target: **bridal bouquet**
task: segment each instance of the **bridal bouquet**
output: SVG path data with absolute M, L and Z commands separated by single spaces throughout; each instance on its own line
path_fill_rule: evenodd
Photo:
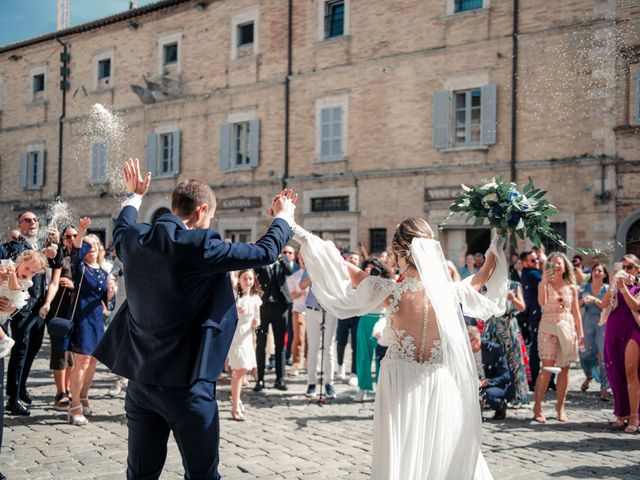
M 442 224 L 445 224 L 456 213 L 461 215 L 466 222 L 474 218 L 474 226 L 479 226 L 488 223 L 490 227 L 497 229 L 501 236 L 506 237 L 508 233 L 512 233 L 511 240 L 514 247 L 516 246 L 516 236 L 524 240 L 526 236 L 539 248 L 542 235 L 565 248 L 570 248 L 562 238 L 551 227 L 549 218 L 557 213 L 556 207 L 544 198 L 547 191 L 536 188 L 531 181 L 523 187 L 522 192 L 518 191 L 516 184 L 503 181 L 501 177 L 495 177 L 490 182 L 478 187 L 470 187 L 461 184 L 463 191 L 450 207 L 451 212 Z M 587 254 L 601 253 L 599 251 L 574 248 L 582 253 Z

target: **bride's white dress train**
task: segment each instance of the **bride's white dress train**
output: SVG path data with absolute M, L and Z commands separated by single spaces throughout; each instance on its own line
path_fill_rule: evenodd
M 435 240 L 417 239 L 413 241 L 411 253 L 421 276 L 407 278 L 402 284 L 376 277 L 368 277 L 355 290 L 351 285 L 346 265 L 331 242 L 324 241 L 296 226 L 296 238 L 301 244 L 301 251 L 312 282 L 314 293 L 324 308 L 341 319 L 373 311 L 386 302 L 388 306 L 387 327 L 384 334 L 389 347 L 381 366 L 377 389 L 374 420 L 372 478 L 376 480 L 475 479 L 482 480 L 493 478 L 480 451 L 481 437 L 481 421 L 478 397 L 477 374 L 460 306 L 471 316 L 485 318 L 504 312 L 507 287 L 507 271 L 505 257 L 494 238 L 491 249 L 496 257 L 496 268 L 488 283 L 486 296 L 478 294 L 468 282 L 451 283 L 440 244 Z

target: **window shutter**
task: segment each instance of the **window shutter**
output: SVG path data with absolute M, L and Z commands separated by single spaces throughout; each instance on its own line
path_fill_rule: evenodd
M 102 182 L 107 182 L 107 172 L 108 154 L 108 150 L 107 143 L 105 142 L 101 144 L 99 149 L 100 153 L 100 157 L 98 175 L 98 180 Z
M 230 159 L 231 135 L 232 125 L 229 123 L 223 123 L 220 128 L 220 168 L 222 171 L 226 171 L 230 169 Z
M 36 183 L 35 187 L 41 188 L 44 183 L 44 177 L 46 157 L 46 151 L 43 150 L 38 152 L 38 159 L 36 177 Z
M 181 141 L 181 131 L 180 130 L 173 132 L 173 153 L 172 151 L 173 157 L 172 161 L 173 169 L 173 174 L 178 175 L 180 171 Z
M 492 145 L 496 143 L 496 84 L 488 84 L 481 87 L 481 143 L 484 145 Z
M 636 123 L 640 124 L 640 69 L 639 67 L 636 71 Z
M 99 143 L 91 143 L 91 169 L 90 176 L 91 182 L 97 182 L 99 177 Z
M 449 123 L 450 91 L 435 91 L 433 97 L 433 134 L 432 142 L 435 149 L 445 149 L 449 147 Z
M 20 179 L 19 177 L 20 184 L 20 188 L 25 189 L 27 188 L 28 156 L 28 152 L 21 152 L 20 157 Z
M 147 141 L 147 166 L 149 173 L 150 171 L 153 177 L 157 176 L 157 169 L 158 159 L 157 154 L 158 138 L 158 134 L 149 134 Z
M 254 119 L 249 122 L 250 138 L 250 161 L 249 165 L 251 168 L 255 168 L 259 166 L 260 143 L 260 119 Z

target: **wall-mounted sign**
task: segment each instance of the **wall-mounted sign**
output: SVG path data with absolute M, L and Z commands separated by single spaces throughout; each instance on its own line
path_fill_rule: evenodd
M 426 188 L 425 192 L 424 201 L 450 201 L 456 199 L 462 190 L 460 186 L 454 187 L 444 187 Z
M 257 208 L 261 207 L 261 197 L 236 197 L 232 198 L 228 198 L 220 200 L 218 204 L 218 209 L 236 209 L 253 208 Z

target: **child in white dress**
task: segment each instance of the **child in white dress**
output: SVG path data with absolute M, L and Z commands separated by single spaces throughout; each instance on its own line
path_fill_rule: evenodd
M 229 365 L 232 370 L 231 390 L 232 418 L 237 421 L 244 421 L 244 408 L 240 397 L 244 375 L 247 371 L 256 367 L 256 359 L 253 341 L 253 332 L 260 324 L 261 291 L 253 269 L 239 271 L 237 288 L 238 296 L 236 304 L 238 315 L 238 322 L 231 346 L 228 358 Z
M 11 259 L 1 260 L 0 270 L 0 274 L 3 278 L 0 282 L 0 297 L 5 297 L 12 303 L 17 311 L 26 305 L 30 297 L 28 290 L 33 284 L 32 277 L 38 273 L 44 272 L 47 262 L 45 255 L 41 252 L 36 250 L 25 250 L 18 257 L 15 264 Z M 9 354 L 15 342 L 11 337 L 7 336 L 3 329 L 0 327 L 0 359 Z M 13 316 L 14 312 L 0 312 L 0 325 L 3 325 Z

